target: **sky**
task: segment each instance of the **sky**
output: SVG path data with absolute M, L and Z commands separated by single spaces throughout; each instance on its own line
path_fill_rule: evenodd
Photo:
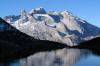
M 0 0 L 0 17 L 3 17 L 9 15 L 16 15 L 20 14 L 20 11 L 24 9 L 29 12 L 30 10 L 31 12 L 31 9 L 35 8 L 42 7 L 47 11 L 52 11 L 50 10 L 58 11 L 62 11 L 67 10 L 71 12 L 76 16 L 80 17 L 80 18 L 85 20 L 92 24 L 97 26 L 100 27 L 100 0 Z

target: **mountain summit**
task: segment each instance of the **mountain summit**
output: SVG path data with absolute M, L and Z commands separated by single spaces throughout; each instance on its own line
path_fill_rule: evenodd
M 29 13 L 24 10 L 22 10 L 20 15 L 16 16 L 8 16 L 4 17 L 4 21 L 5 20 L 13 26 L 15 27 L 22 32 L 26 33 L 26 34 L 35 38 L 36 39 L 42 40 L 46 40 L 53 41 L 66 44 L 70 46 L 74 46 L 77 45 L 82 42 L 93 39 L 94 38 L 100 36 L 100 28 L 97 27 L 93 25 L 88 23 L 88 22 L 77 17 L 72 14 L 71 12 L 67 11 L 58 11 L 60 12 L 52 11 L 46 12 L 44 8 L 40 7 L 42 8 L 36 8 L 31 10 Z

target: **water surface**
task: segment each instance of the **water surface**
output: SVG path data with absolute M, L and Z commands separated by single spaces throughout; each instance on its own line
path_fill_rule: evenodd
M 11 61 L 12 62 L 4 63 L 2 65 L 2 62 L 0 66 L 100 66 L 100 59 L 99 55 L 96 55 L 91 52 L 91 51 L 83 49 L 70 49 L 64 48 L 62 49 L 54 50 L 50 51 L 46 51 L 38 52 L 25 58 L 23 58 Z

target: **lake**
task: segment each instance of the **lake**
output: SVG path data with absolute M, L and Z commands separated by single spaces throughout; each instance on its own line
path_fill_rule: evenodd
M 100 57 L 98 53 L 96 52 L 84 49 L 76 49 L 62 48 L 64 49 L 59 49 L 55 50 L 47 51 L 38 52 L 34 54 L 27 57 L 15 60 L 10 61 L 12 62 L 1 63 L 0 66 L 100 66 Z

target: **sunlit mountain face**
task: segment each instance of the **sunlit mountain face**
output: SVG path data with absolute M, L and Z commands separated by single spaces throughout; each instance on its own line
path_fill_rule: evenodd
M 40 7 L 42 8 L 37 8 L 33 9 L 29 12 L 27 12 L 24 10 L 22 10 L 20 15 L 16 16 L 12 15 L 14 16 L 8 16 L 4 17 L 5 22 L 6 21 L 20 31 L 30 36 L 35 38 L 36 39 L 43 40 L 47 40 L 56 42 L 63 43 L 69 46 L 75 46 L 81 43 L 82 42 L 95 38 L 100 36 L 100 28 L 97 27 L 88 23 L 87 21 L 83 20 L 78 17 L 74 16 L 71 12 L 67 11 L 61 11 L 55 12 L 57 11 L 52 11 L 46 12 L 44 8 Z

